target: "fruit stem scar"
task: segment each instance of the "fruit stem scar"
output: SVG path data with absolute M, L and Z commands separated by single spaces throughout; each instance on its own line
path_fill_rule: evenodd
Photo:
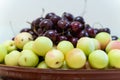
M 56 63 L 57 64 L 59 64 L 58 60 Z
M 25 57 L 24 59 L 25 63 L 27 60 Z

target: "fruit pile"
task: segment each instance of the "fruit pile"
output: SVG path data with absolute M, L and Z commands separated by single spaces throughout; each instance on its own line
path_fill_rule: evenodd
M 57 15 L 56 14 L 51 12 L 51 13 L 46 14 L 45 17 L 40 17 L 32 21 L 31 23 L 29 22 L 31 26 L 30 28 L 25 28 L 20 31 L 21 32 L 30 32 L 28 33 L 32 34 L 32 35 L 35 40 L 38 36 L 46 36 L 50 38 L 56 46 L 60 41 L 65 40 L 67 40 L 73 43 L 73 44 L 75 48 L 77 42 L 79 38 L 84 37 L 90 37 L 94 38 L 95 37 L 97 33 L 101 32 L 105 32 L 110 33 L 110 29 L 108 28 L 94 28 L 90 26 L 91 25 L 85 23 L 85 21 L 83 17 L 79 16 L 74 17 L 71 13 L 64 12 L 61 17 Z M 116 39 L 117 37 L 118 36 L 113 36 L 113 39 Z
M 13 40 L 8 40 L 6 41 L 2 44 L 0 44 L 0 63 L 3 64 L 10 66 L 14 66 L 31 67 L 38 68 L 51 69 L 49 68 L 56 69 L 105 69 L 116 68 L 120 68 L 120 40 L 115 36 L 111 36 L 109 28 L 99 28 L 99 29 L 91 27 L 87 24 L 85 23 L 84 19 L 80 16 L 75 17 L 71 14 L 66 12 L 60 17 L 53 13 L 49 13 L 44 17 L 46 18 L 41 17 L 35 20 L 31 23 L 31 28 L 25 28 L 20 31 L 20 33 L 15 36 Z

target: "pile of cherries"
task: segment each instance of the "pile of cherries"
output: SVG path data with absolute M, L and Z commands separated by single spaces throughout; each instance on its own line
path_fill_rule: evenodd
M 29 28 L 25 28 L 20 31 L 21 32 L 28 32 L 33 35 L 34 40 L 35 39 L 40 36 L 46 36 L 48 37 L 53 41 L 54 45 L 57 45 L 60 41 L 65 40 L 67 40 L 73 43 L 74 46 L 76 46 L 76 44 L 79 38 L 84 37 L 89 37 L 93 38 L 100 32 L 106 32 L 110 34 L 110 29 L 108 28 L 94 28 L 92 27 L 88 24 L 86 24 L 84 18 L 82 16 L 78 16 L 74 17 L 71 13 L 64 12 L 61 17 L 57 15 L 56 14 L 51 12 L 51 13 L 46 14 L 45 17 L 40 17 L 32 21 L 32 23 L 30 23 L 31 27 Z M 113 36 L 113 39 L 117 39 L 117 37 L 115 36 Z

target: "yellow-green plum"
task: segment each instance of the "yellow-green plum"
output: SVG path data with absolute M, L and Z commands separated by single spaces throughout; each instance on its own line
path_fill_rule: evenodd
M 21 56 L 19 58 L 18 63 L 20 66 L 29 67 L 34 67 L 38 64 L 39 60 L 39 57 L 31 50 L 24 50 L 21 52 Z
M 57 46 L 57 49 L 64 53 L 64 55 L 75 47 L 73 45 L 70 41 L 64 41 L 66 40 L 59 42 Z
M 37 38 L 34 42 L 33 46 L 33 50 L 37 55 L 41 56 L 45 56 L 47 52 L 51 50 L 52 48 L 53 50 L 53 44 L 52 40 L 47 37 L 43 36 L 41 36 Z
M 95 46 L 93 40 L 91 38 L 85 37 L 83 37 L 79 39 L 77 43 L 77 46 L 76 47 L 82 50 L 83 50 L 87 57 L 92 51 L 96 50 L 95 49 Z
M 12 40 L 6 40 L 3 44 L 7 50 L 8 53 L 12 51 L 17 49 L 14 41 Z
M 4 59 L 7 54 L 7 50 L 4 45 L 0 44 L 0 63 L 3 63 L 4 61 Z
M 66 62 L 65 60 L 61 68 L 62 69 L 66 70 L 70 68 L 68 66 Z
M 24 45 L 23 49 L 26 50 L 32 50 L 33 49 L 33 45 L 34 41 L 30 41 Z
M 100 50 L 96 50 L 94 51 L 89 55 L 88 60 L 91 67 L 97 69 L 103 69 L 107 67 L 109 62 L 109 60 L 108 56 L 104 51 Z
M 66 54 L 65 58 L 66 62 L 66 63 L 70 68 L 74 69 L 78 69 L 83 68 L 86 63 L 86 56 L 84 52 L 80 49 L 76 48 L 75 48 L 71 50 Z
M 21 53 L 19 51 L 15 50 L 12 51 L 8 54 L 5 56 L 5 60 L 4 60 L 6 65 L 13 66 L 18 66 L 18 60 L 21 55 Z
M 101 48 L 103 51 L 105 49 L 108 44 L 112 39 L 110 34 L 106 32 L 101 32 L 99 33 L 95 36 L 95 40 L 96 39 L 100 42 Z
M 95 46 L 95 50 L 101 49 L 100 43 L 97 39 L 93 38 L 92 39 L 93 41 Z
M 59 68 L 63 65 L 64 59 L 64 55 L 60 50 L 54 49 L 49 51 L 48 51 L 46 55 L 45 56 L 45 63 L 49 66 L 47 67 L 54 68 Z
M 106 48 L 106 49 L 107 54 L 110 50 L 115 49 L 120 49 L 120 41 L 116 40 L 114 41 L 110 41 Z
M 23 33 L 19 33 L 18 36 L 17 34 L 14 40 L 15 42 L 16 47 L 20 49 L 23 49 L 23 46 L 28 42 L 33 40 L 33 38 L 31 34 L 27 32 L 21 32 Z
M 120 68 L 120 50 L 118 49 L 114 49 L 110 51 L 109 51 L 108 55 L 109 59 L 109 63 L 111 67 L 118 68 Z
M 37 66 L 37 68 L 44 69 L 48 69 L 49 68 L 45 62 L 46 61 L 41 61 Z

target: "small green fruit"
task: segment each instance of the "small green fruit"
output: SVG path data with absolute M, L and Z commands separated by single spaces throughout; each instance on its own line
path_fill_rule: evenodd
M 18 60 L 21 54 L 19 51 L 14 50 L 10 52 L 10 53 L 5 56 L 5 64 L 11 66 L 18 66 Z
M 49 38 L 44 36 L 41 36 L 37 38 L 34 42 L 33 46 L 33 50 L 37 55 L 41 56 L 45 56 L 47 52 L 53 48 L 53 43 Z
M 84 52 L 80 49 L 76 48 L 75 48 L 71 50 L 66 54 L 65 59 L 68 66 L 73 69 L 77 69 L 81 68 L 85 65 L 86 61 L 86 56 Z
M 15 45 L 15 42 L 12 40 L 8 40 L 3 43 L 3 44 L 7 50 L 8 53 L 12 51 L 17 49 Z
M 54 49 L 52 50 L 47 52 L 47 54 L 45 56 L 45 63 L 51 68 L 59 68 L 63 65 L 64 59 L 64 55 L 61 51 Z
M 95 38 L 96 39 L 100 42 L 101 48 L 103 51 L 105 49 L 108 44 L 112 39 L 110 34 L 106 32 L 101 32 L 97 34 Z
M 24 45 L 23 49 L 26 50 L 32 50 L 33 48 L 34 41 L 30 41 Z
M 29 50 L 24 50 L 21 52 L 21 56 L 19 58 L 18 63 L 20 66 L 29 67 L 34 67 L 38 64 L 39 60 L 39 58 L 33 51 Z
M 107 55 L 104 51 L 100 50 L 96 50 L 91 53 L 90 54 L 88 58 L 88 60 L 90 64 L 90 65 L 92 68 L 101 69 L 106 68 L 108 66 L 109 60 Z
M 95 50 L 95 46 L 93 40 L 91 38 L 85 37 L 83 37 L 79 39 L 77 43 L 77 48 L 82 49 L 80 50 L 84 50 L 82 51 L 87 55 L 85 56 L 89 56 L 90 53 Z
M 118 49 L 115 49 L 111 50 L 108 54 L 110 66 L 116 68 L 120 68 L 120 50 Z
M 59 50 L 64 53 L 64 55 L 75 47 L 73 45 L 70 41 L 62 41 L 58 43 L 57 48 Z
M 3 63 L 4 61 L 4 59 L 7 54 L 7 50 L 4 45 L 1 45 L 0 43 L 0 63 Z
M 37 67 L 38 68 L 44 69 L 48 69 L 48 67 L 45 62 L 46 61 L 43 61 L 39 63 Z

